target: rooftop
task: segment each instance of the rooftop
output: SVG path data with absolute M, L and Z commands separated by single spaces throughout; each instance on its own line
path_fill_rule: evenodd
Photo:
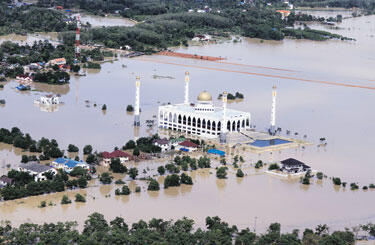
M 107 152 L 106 151 L 102 153 L 103 158 L 113 158 L 126 157 L 130 158 L 131 156 L 131 155 L 125 152 L 118 150 L 116 150 L 111 153 Z
M 304 163 L 293 158 L 287 158 L 289 159 L 282 160 L 281 163 L 282 165 L 290 167 L 298 167 L 302 166 L 304 167 L 311 168 Z
M 86 164 L 85 162 L 81 161 L 76 161 L 71 159 L 65 158 L 60 157 L 62 158 L 57 158 L 54 162 L 58 164 L 63 164 L 70 168 L 74 168 L 77 164 Z
M 179 111 L 191 114 L 194 114 L 198 116 L 202 116 L 203 113 L 206 119 L 208 119 L 221 120 L 223 116 L 223 108 L 214 106 L 214 111 L 212 112 L 203 111 L 203 112 L 199 111 L 195 111 L 195 107 L 191 105 L 179 104 L 173 104 L 175 105 L 170 105 L 160 106 L 160 108 Z M 226 116 L 228 119 L 232 119 L 237 117 L 241 117 L 243 115 L 249 114 L 249 113 L 231 109 L 226 108 Z
M 185 147 L 197 148 L 198 146 L 198 145 L 188 140 L 186 140 L 178 144 Z
M 23 168 L 30 171 L 38 173 L 42 173 L 47 171 L 53 168 L 51 168 L 51 167 L 37 163 L 38 162 L 29 162 L 27 163 L 23 163 L 18 167 Z
M 171 142 L 167 139 L 165 138 L 163 139 L 157 139 L 152 142 L 154 143 L 158 143 L 160 145 L 167 145 Z

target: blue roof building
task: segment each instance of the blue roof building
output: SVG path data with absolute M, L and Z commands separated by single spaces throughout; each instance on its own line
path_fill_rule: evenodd
M 68 172 L 72 171 L 75 167 L 81 167 L 85 169 L 89 169 L 89 165 L 86 163 L 82 161 L 77 161 L 70 159 L 61 157 L 59 158 L 58 158 L 52 163 L 54 167 L 60 169 L 64 169 L 64 171 Z

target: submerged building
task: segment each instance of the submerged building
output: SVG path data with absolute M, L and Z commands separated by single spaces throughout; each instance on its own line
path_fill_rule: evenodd
M 158 128 L 168 129 L 193 135 L 196 135 L 209 138 L 216 138 L 220 136 L 220 141 L 225 144 L 226 140 L 226 136 L 227 132 L 239 132 L 250 129 L 250 123 L 251 117 L 250 113 L 231 109 L 227 109 L 227 100 L 226 93 L 223 94 L 222 99 L 222 106 L 215 106 L 213 103 L 211 94 L 207 91 L 203 91 L 197 96 L 197 100 L 194 104 L 189 101 L 189 73 L 186 71 L 185 78 L 185 90 L 184 103 L 178 104 L 159 106 L 158 113 Z

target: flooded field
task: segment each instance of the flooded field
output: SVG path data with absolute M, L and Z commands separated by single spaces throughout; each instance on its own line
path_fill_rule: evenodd
M 250 112 L 257 130 L 265 130 L 269 125 L 271 106 L 271 92 L 273 84 L 278 87 L 276 124 L 285 131 L 298 132 L 297 138 L 306 135 L 312 146 L 255 155 L 238 147 L 233 153 L 243 155 L 247 165 L 260 159 L 269 162 L 293 157 L 330 176 L 339 177 L 348 183 L 357 182 L 361 187 L 375 182 L 375 164 L 372 152 L 375 141 L 375 133 L 372 129 L 375 116 L 372 106 L 375 102 L 375 62 L 374 55 L 375 15 L 357 18 L 345 19 L 339 29 L 330 31 L 355 38 L 356 42 L 344 42 L 336 40 L 317 42 L 304 40 L 264 41 L 243 38 L 239 43 L 225 42 L 214 45 L 179 48 L 175 51 L 193 54 L 226 57 L 225 62 L 213 62 L 153 55 L 102 64 L 102 70 L 89 72 L 86 77 L 72 77 L 70 85 L 65 87 L 38 87 L 36 91 L 19 93 L 15 88 L 16 81 L 7 82 L 0 92 L 0 97 L 6 100 L 6 105 L 0 108 L 0 128 L 17 126 L 35 138 L 46 137 L 56 139 L 63 148 L 72 143 L 82 148 L 87 143 L 100 151 L 111 150 L 132 138 L 155 133 L 156 128 L 148 129 L 143 122 L 156 116 L 158 105 L 169 102 L 174 103 L 183 102 L 184 72 L 190 71 L 190 98 L 193 102 L 200 91 L 206 90 L 211 93 L 216 104 L 221 104 L 215 98 L 223 91 L 244 93 L 244 101 L 230 103 L 228 107 Z M 81 226 L 87 215 L 95 211 L 101 212 L 108 218 L 122 216 L 128 222 L 155 217 L 174 219 L 187 216 L 195 219 L 198 226 L 203 226 L 205 216 L 217 215 L 234 225 L 254 227 L 255 218 L 258 231 L 264 231 L 270 222 L 280 222 L 284 230 L 309 227 L 324 223 L 334 228 L 349 227 L 370 221 L 375 222 L 375 191 L 352 191 L 348 188 L 334 188 L 331 180 L 315 181 L 309 186 L 302 186 L 298 180 L 286 180 L 255 171 L 253 167 L 244 167 L 245 177 L 238 180 L 232 170 L 227 180 L 216 180 L 215 170 L 202 170 L 192 173 L 194 185 L 168 189 L 150 193 L 143 188 L 141 193 L 123 197 L 114 197 L 115 185 L 103 186 L 93 181 L 93 186 L 81 192 L 87 195 L 88 202 L 84 204 L 59 205 L 62 193 L 0 203 L 0 216 L 16 225 L 28 221 L 39 222 L 77 220 Z M 132 126 L 133 116 L 126 113 L 126 105 L 134 103 L 135 75 L 141 75 L 141 115 L 142 127 L 136 132 Z M 55 112 L 43 112 L 32 101 L 45 93 L 61 93 L 63 103 Z M 17 166 L 23 153 L 3 144 L 0 147 L 0 173 L 5 173 L 8 165 Z M 57 205 L 41 209 L 37 207 L 42 200 L 53 201 Z M 317 147 L 320 137 L 327 138 L 328 146 Z M 165 163 L 152 161 L 143 163 L 151 168 Z M 104 103 L 108 109 L 104 114 L 100 108 Z M 139 185 L 145 185 L 140 181 L 135 182 Z M 73 191 L 67 194 L 73 198 Z M 328 30 L 326 26 L 319 27 Z
M 112 16 L 108 16 L 104 17 L 86 14 L 81 13 L 80 16 L 80 20 L 81 22 L 86 24 L 86 22 L 90 23 L 92 27 L 109 26 L 131 26 L 135 25 L 135 21 L 133 21 L 129 19 L 118 17 Z M 77 15 L 72 15 L 75 16 Z

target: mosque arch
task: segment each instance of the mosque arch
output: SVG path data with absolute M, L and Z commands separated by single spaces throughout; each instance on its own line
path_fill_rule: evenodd
M 243 120 L 242 123 L 242 128 L 245 128 L 245 120 Z
M 206 120 L 204 118 L 202 121 L 202 128 L 206 128 Z
M 182 118 L 180 114 L 178 116 L 178 123 L 181 124 L 182 122 Z
M 186 116 L 184 114 L 183 119 L 183 125 L 186 125 Z
M 236 131 L 236 123 L 234 120 L 232 123 L 232 131 Z
M 246 126 L 249 126 L 250 122 L 250 119 L 248 117 L 246 120 Z
M 207 129 L 209 129 L 210 131 L 211 127 L 211 123 L 209 119 L 207 122 Z
M 216 124 L 214 120 L 212 123 L 212 130 L 215 131 L 216 131 Z
M 172 113 L 170 111 L 169 116 L 169 120 L 167 121 L 172 122 Z
M 177 116 L 176 113 L 174 113 L 173 117 L 173 121 L 175 124 L 177 120 Z
M 237 122 L 237 131 L 240 131 L 240 125 L 241 127 L 240 121 L 239 119 Z
M 231 127 L 230 122 L 229 120 L 227 123 L 227 130 L 231 131 Z
M 198 118 L 197 123 L 197 127 L 200 128 L 201 126 L 201 120 L 202 119 Z
M 197 118 L 193 117 L 192 124 L 193 127 L 196 127 L 196 119 Z
M 187 125 L 191 126 L 191 117 L 189 116 L 187 121 Z

